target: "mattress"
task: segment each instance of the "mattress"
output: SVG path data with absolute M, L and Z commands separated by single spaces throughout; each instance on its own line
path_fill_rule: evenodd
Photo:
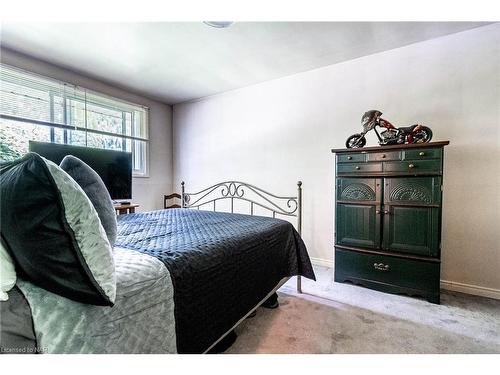
M 177 347 L 179 353 L 203 353 L 269 293 L 283 278 L 298 275 L 316 279 L 304 243 L 290 222 L 274 218 L 188 209 L 169 209 L 119 216 L 118 246 L 153 256 L 162 261 L 169 270 L 174 288 L 175 316 Z
M 114 307 L 83 304 L 52 293 L 25 281 L 18 281 L 18 286 L 28 301 L 31 311 L 38 350 L 43 353 L 176 353 L 173 288 L 169 272 L 160 261 L 153 257 L 134 251 L 115 248 L 114 253 L 117 283 L 117 295 Z
M 117 285 L 117 295 L 114 307 L 98 306 L 79 303 L 49 292 L 26 281 L 19 280 L 17 285 L 29 304 L 37 350 L 44 353 L 204 353 L 270 294 L 283 279 L 295 275 L 315 278 L 305 245 L 291 224 L 287 221 L 264 217 L 181 209 L 170 209 L 118 216 L 118 236 L 114 251 Z

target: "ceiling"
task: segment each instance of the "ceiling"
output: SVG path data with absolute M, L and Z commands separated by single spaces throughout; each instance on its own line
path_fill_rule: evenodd
M 212 28 L 201 22 L 163 22 L 157 23 L 2 23 L 1 45 L 8 48 L 75 71 L 125 89 L 172 104 L 194 99 L 297 73 L 469 29 L 485 25 L 479 22 L 237 22 L 227 29 Z

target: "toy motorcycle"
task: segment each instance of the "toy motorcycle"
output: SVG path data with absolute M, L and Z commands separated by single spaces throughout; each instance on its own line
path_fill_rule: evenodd
M 397 128 L 388 121 L 381 118 L 382 112 L 376 110 L 372 110 L 365 113 L 362 118 L 363 131 L 364 132 L 352 135 L 346 140 L 346 148 L 357 148 L 364 147 L 366 143 L 365 134 L 374 129 L 381 146 L 394 144 L 417 143 L 422 143 L 429 142 L 432 137 L 432 133 L 431 129 L 425 126 L 417 124 L 406 127 Z M 378 126 L 386 129 L 379 134 L 375 126 Z

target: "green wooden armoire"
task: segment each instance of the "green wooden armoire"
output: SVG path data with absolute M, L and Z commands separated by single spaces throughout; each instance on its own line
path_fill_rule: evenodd
M 449 141 L 421 144 L 398 145 L 352 149 L 333 149 L 336 159 L 335 228 L 335 282 L 351 282 L 384 292 L 399 293 L 423 297 L 434 303 L 440 303 L 440 252 L 444 145 L 449 145 Z

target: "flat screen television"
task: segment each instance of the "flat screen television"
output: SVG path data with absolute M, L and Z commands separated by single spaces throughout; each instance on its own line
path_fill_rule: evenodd
M 125 152 L 93 148 L 52 143 L 29 141 L 29 150 L 37 153 L 47 159 L 59 165 L 63 158 L 67 155 L 72 155 L 78 158 L 95 170 L 97 174 L 101 177 L 110 194 L 112 199 L 132 199 L 132 154 L 129 152 Z

